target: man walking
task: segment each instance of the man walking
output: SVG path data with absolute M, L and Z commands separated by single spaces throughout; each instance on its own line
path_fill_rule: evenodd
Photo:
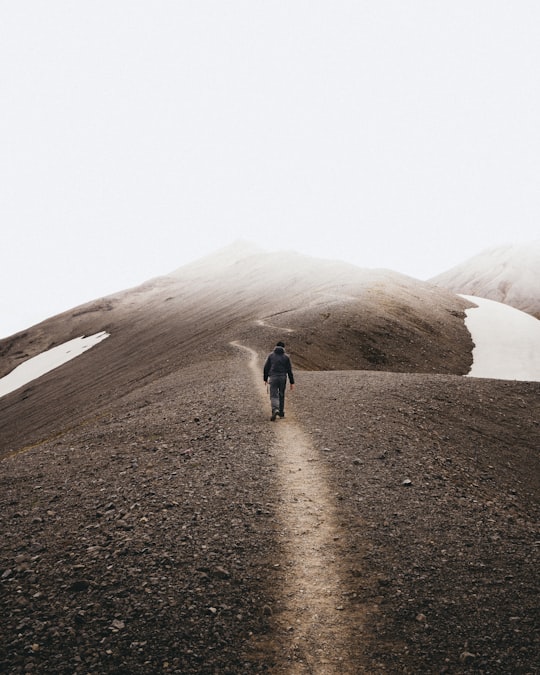
M 284 418 L 285 389 L 286 391 L 287 376 L 289 379 L 291 392 L 294 387 L 294 379 L 290 357 L 285 352 L 284 343 L 280 341 L 268 356 L 265 363 L 263 372 L 264 382 L 270 384 L 270 399 L 272 412 L 271 421 L 275 421 L 277 416 Z

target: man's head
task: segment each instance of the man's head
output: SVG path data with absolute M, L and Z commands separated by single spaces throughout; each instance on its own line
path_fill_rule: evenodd
M 276 346 L 284 348 L 285 346 L 284 342 L 280 341 L 279 340 L 276 344 Z

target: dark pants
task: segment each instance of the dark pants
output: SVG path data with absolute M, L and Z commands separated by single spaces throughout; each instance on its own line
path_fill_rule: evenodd
M 287 379 L 287 374 L 283 375 L 274 375 L 269 378 L 270 392 L 270 399 L 272 412 L 277 411 L 282 415 L 284 412 L 285 394 Z

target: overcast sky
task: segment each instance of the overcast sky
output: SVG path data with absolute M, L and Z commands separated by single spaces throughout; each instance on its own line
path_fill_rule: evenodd
M 161 275 L 243 237 L 271 250 L 284 248 L 372 267 L 385 267 L 426 279 L 491 246 L 540 237 L 540 2 L 536 0 L 273 0 L 105 0 L 27 0 L 19 2 L 0 0 L 0 189 L 1 257 L 0 336 L 5 336 L 60 311 Z

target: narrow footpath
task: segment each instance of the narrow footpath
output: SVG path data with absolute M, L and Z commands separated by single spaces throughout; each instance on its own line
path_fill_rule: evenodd
M 287 667 L 281 672 L 329 675 L 336 673 L 365 673 L 359 660 L 360 649 L 354 646 L 362 632 L 357 613 L 352 617 L 347 603 L 348 590 L 345 578 L 344 531 L 340 525 L 335 500 L 328 487 L 321 458 L 295 419 L 291 397 L 288 391 L 285 419 L 275 421 L 275 444 L 270 450 L 275 456 L 281 493 L 279 497 L 282 547 L 285 552 L 281 581 L 281 606 L 277 606 L 274 618 L 276 631 L 286 655 Z M 270 411 L 268 396 L 262 384 L 262 371 L 256 352 L 245 346 L 234 343 L 251 354 L 250 367 L 260 393 L 262 404 Z

